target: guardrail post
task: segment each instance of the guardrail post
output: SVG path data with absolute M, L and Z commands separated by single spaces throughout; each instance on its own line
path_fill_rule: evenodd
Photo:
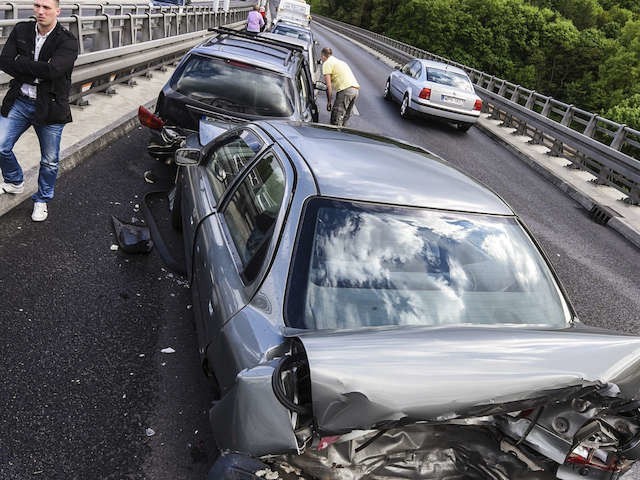
M 132 13 L 128 13 L 127 18 L 123 20 L 122 31 L 120 38 L 120 46 L 132 45 L 136 43 L 136 38 L 135 25 L 134 18 Z
M 141 38 L 141 42 L 149 41 L 153 39 L 152 26 L 152 14 L 149 12 L 144 15 L 142 19 Z
M 6 5 L 10 6 L 10 10 L 9 11 L 5 11 L 4 15 L 4 19 L 18 19 L 19 17 L 18 7 L 15 3 L 11 2 L 6 4 Z M 12 28 L 13 27 L 2 27 L 3 32 L 3 36 L 7 37 L 10 32 Z M 5 32 L 4 28 L 8 30 Z
M 621 124 L 616 132 L 613 140 L 610 145 L 610 147 L 618 151 L 620 150 L 626 138 L 626 125 Z
M 600 117 L 596 114 L 592 114 L 587 124 L 583 133 L 585 135 L 591 138 L 593 138 L 594 135 L 597 127 L 597 122 L 599 118 Z
M 561 157 L 563 154 L 564 150 L 564 146 L 562 141 L 555 139 L 550 149 L 546 154 L 552 156 L 557 157 Z
M 566 126 L 570 126 L 571 122 L 573 121 L 574 111 L 575 109 L 573 105 L 570 105 L 565 112 L 561 121 L 561 125 Z
M 624 202 L 628 204 L 635 205 L 640 205 L 640 191 L 638 187 L 639 186 L 635 184 L 631 186 L 628 197 L 624 199 Z
M 500 112 L 498 108 L 494 105 L 492 105 L 492 109 L 491 111 L 490 118 L 494 120 L 501 120 L 500 116 Z
M 547 97 L 541 113 L 543 116 L 548 117 L 551 110 L 551 97 Z
M 603 166 L 605 165 L 601 165 L 600 169 L 595 179 L 592 179 L 591 182 L 597 185 L 608 185 L 609 183 L 609 178 L 612 173 L 611 169 L 608 167 Z
M 506 96 L 504 95 L 506 91 L 507 87 L 506 82 L 503 80 L 502 79 L 502 83 L 498 91 L 498 95 L 502 97 Z
M 105 17 L 106 24 L 106 28 L 103 26 L 105 22 L 101 22 L 97 32 L 99 32 L 94 38 L 94 50 L 104 50 L 113 48 L 112 29 L 112 20 L 110 14 L 104 14 L 101 16 Z
M 512 114 L 508 113 L 506 113 L 503 122 L 499 125 L 502 127 L 507 128 L 511 128 L 513 125 L 513 118 Z
M 535 90 L 532 90 L 529 94 L 526 101 L 525 105 L 525 109 L 526 108 L 532 111 L 535 104 L 535 94 L 536 94 Z
M 518 120 L 518 125 L 516 130 L 513 135 L 516 135 L 523 136 L 527 134 L 527 123 L 521 120 Z
M 486 88 L 491 92 L 493 92 L 495 87 L 495 76 L 491 76 Z
M 510 98 L 511 101 L 518 103 L 519 99 L 519 93 L 520 85 L 516 85 L 514 89 Z
M 544 136 L 543 132 L 537 129 L 535 129 L 532 138 L 528 142 L 529 144 L 533 144 L 538 145 L 544 144 Z
M 69 23 L 69 29 L 71 33 L 75 36 L 78 41 L 79 49 L 79 54 L 84 54 L 84 41 L 82 29 L 82 23 L 80 19 L 79 15 L 71 15 L 75 22 Z

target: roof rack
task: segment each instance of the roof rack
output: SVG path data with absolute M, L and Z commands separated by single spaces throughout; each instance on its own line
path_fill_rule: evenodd
M 253 35 L 242 30 L 235 30 L 225 27 L 212 27 L 207 30 L 230 36 L 236 36 L 257 41 L 255 42 L 278 46 L 290 50 L 294 50 L 302 53 L 304 51 L 304 47 L 277 40 L 259 36 Z

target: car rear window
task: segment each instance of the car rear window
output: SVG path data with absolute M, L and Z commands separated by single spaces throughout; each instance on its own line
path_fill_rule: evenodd
M 294 111 L 294 98 L 290 81 L 287 77 L 244 63 L 192 54 L 186 61 L 172 86 L 178 92 L 208 106 L 234 113 L 254 116 L 275 117 L 290 117 Z
M 457 213 L 411 208 L 386 207 L 314 198 L 306 207 L 301 232 L 289 281 L 287 300 L 287 323 L 290 327 L 309 329 L 340 329 L 394 325 L 535 325 L 563 328 L 570 322 L 569 309 L 545 261 L 516 218 Z
M 311 41 L 311 37 L 309 33 L 300 30 L 287 27 L 283 26 L 276 26 L 272 32 L 278 34 L 287 36 L 309 42 Z
M 427 79 L 428 81 L 452 87 L 463 91 L 474 92 L 473 87 L 467 75 L 441 69 L 433 68 L 427 68 Z

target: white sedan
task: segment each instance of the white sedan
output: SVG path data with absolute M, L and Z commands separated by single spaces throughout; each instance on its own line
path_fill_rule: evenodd
M 386 82 L 384 92 L 384 98 L 388 100 L 395 100 L 401 103 L 400 113 L 403 118 L 407 118 L 412 114 L 416 114 L 441 119 L 455 124 L 460 131 L 467 131 L 479 118 L 482 106 L 482 101 L 475 92 L 473 85 L 466 73 L 461 69 L 444 63 L 422 59 L 413 59 L 402 67 L 398 67 L 391 73 Z

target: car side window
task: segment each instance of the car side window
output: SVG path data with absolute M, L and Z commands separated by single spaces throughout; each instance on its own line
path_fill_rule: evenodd
M 232 195 L 223 212 L 224 219 L 241 261 L 243 269 L 242 276 L 245 283 L 249 283 L 255 279 L 265 259 L 270 241 L 273 236 L 277 217 L 283 202 L 285 190 L 285 177 L 283 168 L 273 153 L 268 153 L 251 169 Z
M 411 61 L 403 66 L 401 70 L 403 74 L 410 75 L 410 70 L 412 63 Z
M 416 79 L 419 78 L 422 68 L 422 66 L 421 62 L 415 61 L 411 63 L 411 65 L 409 73 L 410 76 Z
M 206 172 L 210 182 L 214 196 L 218 202 L 226 190 L 246 164 L 254 158 L 262 146 L 261 141 L 252 133 L 245 130 L 238 136 L 234 136 L 228 141 L 211 151 L 208 158 L 205 163 Z

